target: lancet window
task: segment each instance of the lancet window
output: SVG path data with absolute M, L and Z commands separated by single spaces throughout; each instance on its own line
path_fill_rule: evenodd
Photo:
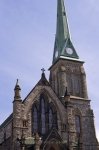
M 36 132 L 37 132 L 38 128 L 38 114 L 36 106 L 34 106 L 33 113 L 33 131 Z
M 67 81 L 67 85 L 69 93 L 72 95 L 77 96 L 81 96 L 81 81 L 79 80 L 81 80 L 79 75 L 75 74 L 67 74 L 66 77 Z
M 39 102 L 35 102 L 35 104 L 33 104 L 32 109 L 32 129 L 33 133 L 39 132 L 39 134 L 44 135 L 48 132 L 54 127 L 55 128 L 57 128 L 57 113 L 54 105 L 48 101 L 48 99 L 43 93 L 40 97 Z
M 46 116 L 45 111 L 45 103 L 43 97 L 41 100 L 41 121 L 42 129 L 41 127 L 42 131 L 42 134 L 45 134 L 46 128 L 46 121 L 45 114 Z
M 76 131 L 79 135 L 81 131 L 81 122 L 80 115 L 75 115 L 75 119 Z

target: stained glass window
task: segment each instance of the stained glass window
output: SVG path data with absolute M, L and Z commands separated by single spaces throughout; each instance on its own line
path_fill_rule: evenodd
M 42 95 L 40 98 L 40 101 L 34 104 L 33 107 L 32 111 L 33 125 L 33 133 L 38 132 L 42 134 L 43 135 L 44 135 L 53 127 L 57 127 L 57 113 L 54 108 L 54 105 L 47 100 L 46 100 L 45 96 Z

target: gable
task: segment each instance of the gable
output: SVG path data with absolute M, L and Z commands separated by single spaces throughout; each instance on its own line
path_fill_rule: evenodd
M 58 112 L 59 116 L 59 118 L 60 118 L 62 122 L 66 122 L 65 118 L 67 117 L 64 115 L 67 115 L 63 112 L 65 112 L 65 108 L 64 106 L 54 92 L 50 86 L 47 86 L 37 85 L 27 98 L 26 98 L 24 102 L 23 100 L 23 106 L 24 112 L 23 110 L 24 117 L 27 117 L 28 114 L 32 108 L 33 105 L 37 100 L 39 103 L 40 97 L 43 93 L 45 96 L 45 100 L 47 100 L 50 102 L 48 103 L 53 103 L 55 107 L 57 112 Z

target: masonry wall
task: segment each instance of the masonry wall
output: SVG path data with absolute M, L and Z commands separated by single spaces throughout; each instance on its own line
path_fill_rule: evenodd
M 0 150 L 11 150 L 12 138 L 12 121 L 9 122 L 4 126 L 1 128 L 0 129 L 0 143 L 1 147 Z

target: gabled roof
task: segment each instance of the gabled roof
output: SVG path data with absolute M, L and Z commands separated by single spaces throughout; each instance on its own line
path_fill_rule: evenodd
M 4 127 L 11 121 L 12 121 L 13 117 L 13 113 L 0 125 L 0 129 Z
M 27 98 L 33 91 L 38 85 L 45 86 L 50 86 L 49 82 L 48 81 L 45 76 L 45 73 L 42 73 L 41 78 L 35 86 L 29 93 L 25 98 L 23 101 L 24 102 Z

